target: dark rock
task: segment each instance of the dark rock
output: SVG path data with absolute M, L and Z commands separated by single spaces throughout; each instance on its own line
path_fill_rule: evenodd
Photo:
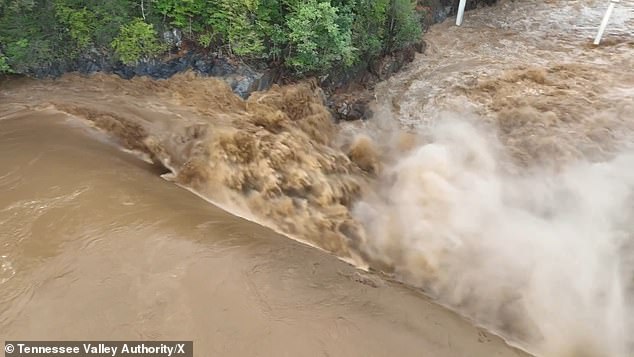
M 130 79 L 134 77 L 135 73 L 131 68 L 127 66 L 122 65 L 120 66 L 114 67 L 112 70 L 113 73 L 124 79 Z
M 424 41 L 420 41 L 420 42 L 413 44 L 413 47 L 417 53 L 424 53 L 427 47 L 427 43 Z
M 192 68 L 196 71 L 200 73 L 205 75 L 209 75 L 211 72 L 213 67 L 213 63 L 208 61 L 205 61 L 201 59 L 197 59 L 192 64 Z
M 252 79 L 248 76 L 239 76 L 231 79 L 230 84 L 232 91 L 241 97 L 246 98 L 250 94 L 249 90 L 252 84 Z
M 369 91 L 362 92 L 351 94 L 334 94 L 327 103 L 333 114 L 337 120 L 350 121 L 364 119 L 362 120 L 368 119 L 372 116 L 372 112 L 370 108 L 370 103 L 373 98 Z
M 261 74 L 258 79 L 254 84 L 253 91 L 262 91 L 268 89 L 275 83 L 279 80 L 280 76 L 279 72 L 275 70 L 268 70 Z
M 230 75 L 234 74 L 238 71 L 236 67 L 223 58 L 217 58 L 213 60 L 213 68 L 209 74 L 216 77 L 221 77 Z
M 88 61 L 84 61 L 77 66 L 84 73 L 92 73 L 100 70 L 109 71 L 125 79 L 130 79 L 136 76 L 147 76 L 157 79 L 166 79 L 178 73 L 191 69 L 202 75 L 210 75 L 226 81 L 237 95 L 246 98 L 254 91 L 267 89 L 271 86 L 276 78 L 273 71 L 262 73 L 254 71 L 243 65 L 236 65 L 223 58 L 215 57 L 207 57 L 200 54 L 186 54 L 182 56 L 168 61 L 147 61 L 131 66 L 120 63 L 110 67 L 106 65 Z
M 147 76 L 157 79 L 169 78 L 175 74 L 191 69 L 202 75 L 214 76 L 226 81 L 237 95 L 246 98 L 253 92 L 267 89 L 274 83 L 284 83 L 293 80 L 294 76 L 288 76 L 278 68 L 271 69 L 265 61 L 252 67 L 231 60 L 216 54 L 187 52 L 180 30 L 173 29 L 162 34 L 167 44 L 185 53 L 176 58 L 141 62 L 135 65 L 125 65 L 105 53 L 101 53 L 94 48 L 77 60 L 60 62 L 33 69 L 24 74 L 39 78 L 60 76 L 64 73 L 75 71 L 86 73 L 104 72 L 113 73 L 125 79 L 130 79 L 136 76 Z M 404 49 L 388 54 L 378 60 L 357 64 L 354 68 L 336 69 L 319 80 L 319 84 L 328 94 L 332 95 L 329 106 L 337 120 L 352 120 L 368 118 L 371 114 L 369 107 L 371 100 L 367 95 L 367 90 L 372 88 L 378 81 L 386 79 L 401 69 L 415 58 L 416 53 L 424 52 L 426 45 L 422 40 Z M 460 0 L 417 0 L 417 10 L 421 15 L 421 25 L 425 30 L 433 23 L 444 21 L 449 16 L 455 15 Z M 491 5 L 497 0 L 467 0 L 467 10 L 472 9 L 482 4 Z M 356 91 L 355 97 L 342 96 L 338 93 Z
M 169 46 L 173 48 L 178 48 L 180 49 L 182 45 L 182 34 L 181 30 L 177 29 L 172 29 L 172 30 L 164 32 L 163 35 L 163 39 L 165 43 Z
M 80 59 L 77 64 L 77 70 L 81 73 L 87 74 L 91 74 L 100 71 L 102 67 L 103 69 L 103 64 L 97 62 L 90 59 L 85 59 L 87 60 Z

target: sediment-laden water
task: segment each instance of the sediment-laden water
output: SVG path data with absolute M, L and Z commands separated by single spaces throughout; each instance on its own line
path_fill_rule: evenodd
M 239 99 L 222 81 L 185 74 L 161 81 L 138 78 L 128 81 L 106 75 L 67 75 L 55 81 L 10 80 L 0 85 L 3 196 L 0 211 L 2 254 L 0 327 L 15 336 L 65 338 L 78 331 L 98 338 L 108 328 L 120 329 L 116 337 L 170 338 L 195 336 L 208 352 L 250 356 L 260 342 L 270 351 L 323 352 L 337 355 L 396 354 L 415 355 L 431 347 L 434 356 L 519 354 L 484 334 L 473 344 L 474 328 L 404 289 L 356 270 L 314 249 L 287 242 L 264 228 L 220 212 L 184 189 L 239 215 L 422 291 L 433 299 L 532 353 L 547 356 L 627 356 L 634 353 L 634 233 L 634 152 L 632 148 L 634 101 L 634 9 L 629 3 L 618 6 L 602 46 L 590 45 L 606 4 L 590 1 L 508 2 L 468 13 L 462 28 L 444 22 L 427 33 L 428 50 L 403 72 L 376 88 L 375 116 L 366 122 L 334 124 L 322 94 L 311 82 L 255 93 L 247 100 Z M 62 310 L 69 328 L 51 329 L 54 311 Z M 95 320 L 83 317 L 97 309 Z M 313 327 L 297 332 L 302 323 Z

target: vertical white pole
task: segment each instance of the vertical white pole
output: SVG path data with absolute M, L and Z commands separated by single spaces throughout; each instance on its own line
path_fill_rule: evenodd
M 457 27 L 461 25 L 463 21 L 464 13 L 466 5 L 466 0 L 460 0 L 457 16 L 456 23 Z
M 609 17 L 610 18 L 615 6 L 615 4 L 619 2 L 619 0 L 611 0 L 611 1 L 607 10 L 604 16 L 598 32 L 594 42 L 595 45 L 599 45 L 609 21 Z

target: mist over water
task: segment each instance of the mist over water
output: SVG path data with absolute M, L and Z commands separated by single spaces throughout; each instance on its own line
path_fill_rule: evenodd
M 440 302 L 501 334 L 512 343 L 540 356 L 629 356 L 634 354 L 634 161 L 634 37 L 634 8 L 630 2 L 618 4 L 601 46 L 595 47 L 590 44 L 607 4 L 591 1 L 502 1 L 498 6 L 467 13 L 462 28 L 447 22 L 433 27 L 426 37 L 429 49 L 406 70 L 377 88 L 377 115 L 364 128 L 384 155 L 384 169 L 368 193 L 353 208 L 353 214 L 366 231 L 364 250 L 377 267 L 421 289 Z M 402 146 L 399 127 L 409 127 L 407 145 Z
M 634 121 L 634 48 L 631 35 L 634 13 L 630 3 L 618 7 L 604 45 L 596 48 L 589 45 L 602 13 L 599 1 L 502 1 L 499 6 L 470 12 L 460 29 L 447 22 L 436 26 L 426 36 L 428 51 L 401 73 L 376 88 L 375 116 L 366 122 L 335 124 L 324 104 L 324 95 L 312 82 L 273 88 L 242 101 L 223 82 L 186 73 L 161 82 L 139 77 L 129 81 L 106 75 L 67 75 L 58 80 L 0 82 L 0 123 L 32 117 L 60 117 L 76 126 L 79 121 L 98 130 L 119 146 L 154 163 L 151 175 L 162 176 L 237 214 L 422 290 L 427 295 L 530 352 L 542 356 L 629 356 L 634 354 Z M 0 256 L 0 284 L 14 284 L 21 275 L 17 238 L 31 237 L 34 231 L 14 219 L 42 206 L 16 204 L 8 195 L 0 218 L 14 226 L 16 234 L 4 237 L 14 249 Z M 171 203 L 155 198 L 137 222 L 151 221 Z M 61 207 L 62 217 L 77 197 L 53 195 L 46 207 Z M 0 184 L 16 188 L 22 165 L 11 162 L 16 168 L 0 177 Z M 262 306 L 266 316 L 275 309 L 258 293 L 254 301 L 245 301 L 243 306 Z M 119 201 L 135 203 L 133 194 L 117 196 L 109 217 L 120 210 Z M 19 140 L 8 130 L 7 151 Z M 47 150 L 56 163 L 64 167 L 71 164 Z M 133 177 L 146 177 L 148 172 L 131 170 Z M 148 197 L 162 197 L 162 185 Z M 60 181 L 75 182 L 70 171 Z M 192 231 L 185 218 L 180 231 Z M 17 286 L 15 295 L 32 288 Z M 32 130 L 44 138 L 48 132 Z M 73 209 L 92 204 L 87 200 Z
M 493 138 L 469 123 L 452 117 L 443 119 L 435 129 L 430 143 L 417 147 L 386 170 L 377 195 L 356 205 L 354 215 L 366 229 L 368 245 L 364 248 L 371 257 L 394 269 L 395 275 L 481 324 L 500 332 L 511 341 L 535 353 L 546 356 L 625 356 L 631 353 L 634 295 L 633 266 L 634 212 L 634 152 L 621 153 L 610 161 L 601 163 L 577 162 L 558 172 L 536 169 L 521 175 L 507 173 L 498 163 L 505 159 L 498 151 Z

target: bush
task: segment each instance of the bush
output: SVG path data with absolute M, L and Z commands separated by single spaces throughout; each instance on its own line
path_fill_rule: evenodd
M 0 74 L 13 73 L 13 71 L 9 65 L 7 61 L 7 59 L 4 55 L 0 53 Z
M 384 45 L 387 36 L 388 12 L 391 0 L 358 0 L 355 7 L 355 20 L 353 26 L 353 40 L 359 50 L 360 54 L 364 59 L 369 60 L 379 56 L 385 50 Z
M 113 41 L 111 45 L 117 55 L 124 64 L 133 64 L 143 60 L 147 60 L 160 54 L 166 49 L 164 45 L 160 43 L 153 25 L 145 23 L 141 18 L 137 18 L 130 23 L 121 27 L 119 34 Z
M 354 61 L 355 48 L 351 45 L 351 27 L 352 19 L 348 16 L 339 16 L 337 8 L 331 6 L 329 2 L 323 1 L 311 0 L 302 5 L 296 7 L 287 20 L 287 26 L 290 32 L 288 36 L 290 49 L 287 61 L 290 66 L 300 73 L 311 71 L 325 71 L 330 69 L 336 62 L 349 67 Z
M 48 65 L 60 57 L 67 55 L 64 47 L 64 42 L 56 35 L 57 31 L 54 10 L 43 3 L 41 7 L 33 0 L 17 0 L 4 2 L 0 1 L 0 43 L 8 64 L 15 72 L 24 73 L 35 67 Z
M 422 32 L 419 17 L 415 10 L 416 3 L 411 0 L 392 0 L 391 6 L 389 12 L 388 26 L 389 34 L 388 40 L 386 44 L 386 51 L 392 51 L 400 49 L 420 39 Z
M 103 55 L 116 54 L 124 63 L 133 63 L 153 57 L 166 50 L 157 37 L 157 31 L 172 28 L 180 28 L 186 40 L 217 52 L 235 55 L 243 59 L 266 59 L 300 74 L 323 74 L 334 68 L 342 69 L 360 62 L 369 63 L 383 54 L 403 48 L 419 38 L 421 31 L 414 0 L 107 0 L 0 0 L 0 42 L 4 56 L 1 63 L 20 73 L 31 73 L 36 69 L 75 60 L 80 56 L 95 49 Z
M 223 39 L 228 48 L 229 52 L 239 56 L 256 57 L 262 57 L 265 52 L 262 30 L 258 27 L 256 12 L 260 4 L 259 0 L 219 0 L 217 1 L 212 1 L 207 9 L 209 17 L 206 24 L 210 26 L 218 38 Z
M 82 50 L 92 44 L 96 25 L 96 16 L 91 12 L 85 8 L 78 10 L 73 9 L 60 3 L 58 3 L 55 9 L 59 22 L 67 29 L 70 36 L 75 42 L 76 47 L 78 50 Z
M 260 0 L 157 0 L 156 5 L 159 12 L 170 19 L 170 25 L 182 29 L 189 39 L 194 40 L 206 48 L 214 43 L 226 48 L 227 52 L 240 56 L 255 57 L 261 57 L 265 56 L 264 35 L 256 13 L 260 7 Z
M 195 34 L 205 32 L 205 24 L 204 20 L 205 10 L 207 6 L 207 0 L 155 0 L 155 4 L 157 11 L 169 19 L 169 24 L 182 30 L 190 39 L 194 38 Z

